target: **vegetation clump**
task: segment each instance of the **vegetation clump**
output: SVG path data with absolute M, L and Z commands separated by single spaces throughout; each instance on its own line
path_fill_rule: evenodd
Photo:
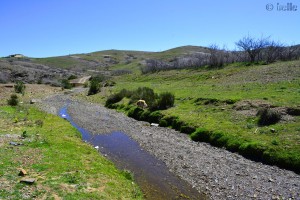
M 17 106 L 19 102 L 18 97 L 16 94 L 13 94 L 9 97 L 11 98 L 7 100 L 8 105 L 13 106 Z
M 275 124 L 280 121 L 281 117 L 281 114 L 278 112 L 269 108 L 263 108 L 258 111 L 257 116 L 259 116 L 258 125 L 263 126 Z
M 62 83 L 62 88 L 65 89 L 71 89 L 72 87 L 72 85 L 69 81 L 69 79 L 64 79 L 60 82 Z
M 94 76 L 96 77 L 92 77 L 90 83 L 89 92 L 88 90 L 88 95 L 93 95 L 98 93 L 98 91 L 99 93 L 101 89 L 100 84 L 103 80 L 104 82 L 104 77 L 102 76 Z
M 19 93 L 23 95 L 25 94 L 25 88 L 26 88 L 25 84 L 21 81 L 17 81 L 16 84 L 15 86 L 14 84 L 14 89 L 16 93 Z
M 123 89 L 119 92 L 115 94 L 110 95 L 107 99 L 105 105 L 107 107 L 111 107 L 113 103 L 114 104 L 119 102 L 125 97 L 130 99 L 129 104 L 134 104 L 140 99 L 144 100 L 147 104 L 150 111 L 163 110 L 167 109 L 174 106 L 175 97 L 174 94 L 170 93 L 171 92 L 166 92 L 159 94 L 155 93 L 152 88 L 144 87 L 139 87 L 137 90 L 131 91 L 124 89 Z

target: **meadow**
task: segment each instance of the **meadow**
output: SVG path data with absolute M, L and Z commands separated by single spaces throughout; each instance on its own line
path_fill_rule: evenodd
M 111 94 L 115 94 L 123 89 L 130 90 L 135 90 L 140 87 L 148 87 L 153 89 L 156 93 L 167 92 L 172 92 L 175 96 L 175 106 L 169 109 L 159 112 L 166 118 L 175 118 L 185 126 L 192 127 L 192 130 L 196 130 L 204 136 L 197 140 L 208 142 L 216 146 L 224 147 L 231 151 L 238 152 L 247 157 L 270 164 L 274 164 L 281 167 L 291 169 L 299 172 L 300 160 L 300 119 L 299 115 L 300 95 L 300 61 L 289 61 L 285 62 L 278 62 L 267 65 L 259 65 L 247 66 L 242 63 L 235 63 L 219 69 L 207 69 L 209 68 L 162 71 L 155 73 L 145 74 L 135 73 L 116 77 L 112 80 L 117 84 L 112 88 L 102 88 L 102 92 L 94 96 L 84 97 L 87 100 L 104 104 L 107 97 Z M 258 122 L 259 118 L 256 113 L 263 107 L 274 109 L 282 113 L 282 118 L 278 123 L 267 125 L 260 125 Z M 121 106 L 116 106 L 120 111 L 128 113 L 132 105 L 128 106 L 129 101 L 125 98 L 116 105 L 124 104 Z M 181 127 L 170 123 L 166 126 L 180 130 Z M 296 114 L 288 114 L 285 110 L 297 110 Z
M 143 196 L 138 186 L 134 183 L 133 176 L 130 172 L 117 170 L 113 163 L 109 161 L 103 156 L 92 146 L 86 143 L 81 140 L 81 134 L 67 121 L 59 117 L 43 112 L 31 105 L 26 100 L 31 93 L 27 90 L 24 97 L 18 94 L 19 99 L 24 102 L 18 106 L 11 106 L 5 105 L 6 99 L 2 96 L 0 108 L 0 181 L 0 199 L 34 199 L 138 199 L 142 199 Z M 33 185 L 19 182 L 23 177 L 18 175 L 20 169 L 24 169 L 27 173 L 26 178 L 35 178 Z

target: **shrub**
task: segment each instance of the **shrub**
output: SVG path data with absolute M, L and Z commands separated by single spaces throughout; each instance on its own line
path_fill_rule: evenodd
M 172 124 L 172 128 L 178 131 L 182 130 L 181 129 L 181 126 L 184 125 L 184 122 L 179 120 L 178 118 L 177 118 L 173 120 Z
M 197 128 L 199 129 L 195 129 L 197 130 L 191 134 L 191 138 L 193 141 L 197 141 L 208 142 L 210 141 L 210 136 L 211 132 L 208 130 L 204 128 Z
M 263 157 L 263 154 L 266 149 L 263 145 L 257 142 L 244 142 L 244 143 L 240 145 L 238 152 L 244 156 L 248 158 L 250 158 L 257 161 L 261 161 Z
M 151 112 L 149 111 L 143 111 L 143 112 L 140 117 L 140 120 L 145 121 L 151 121 L 149 120 Z
M 161 119 L 164 120 L 167 122 L 167 126 L 172 126 L 173 122 L 173 121 L 178 119 L 178 117 L 172 116 L 166 116 Z
M 161 119 L 159 122 L 159 126 L 162 127 L 168 127 L 168 123 L 165 119 Z
M 159 122 L 163 116 L 159 111 L 156 111 L 152 112 L 149 116 L 149 122 L 152 123 L 159 123 Z
M 135 91 L 133 92 L 131 98 L 130 103 L 134 103 L 139 100 L 141 99 L 145 100 L 148 105 L 149 109 L 152 110 L 156 106 L 156 102 L 155 100 L 157 96 L 158 95 L 154 93 L 153 89 L 146 87 L 140 87 Z
M 18 100 L 18 96 L 16 94 L 12 94 L 9 100 L 7 100 L 8 104 L 8 105 L 13 106 L 17 106 L 19 102 Z
M 128 116 L 138 120 L 142 117 L 141 116 L 144 111 L 142 108 L 136 107 L 132 107 L 128 112 Z
M 72 75 L 69 76 L 68 79 L 69 80 L 77 79 L 78 77 L 77 76 L 72 74 Z
M 16 85 L 14 85 L 15 92 L 18 93 L 22 93 L 20 94 L 24 95 L 26 86 L 25 85 L 22 81 L 18 81 L 17 80 Z
M 180 132 L 188 134 L 190 134 L 194 132 L 195 132 L 196 128 L 195 130 L 195 127 L 190 126 L 186 125 L 182 125 L 180 128 Z
M 169 92 L 164 92 L 159 95 L 158 104 L 158 108 L 162 110 L 167 109 L 174 106 L 174 104 L 175 98 L 173 94 Z
M 23 139 L 24 138 L 28 137 L 27 131 L 23 131 L 22 134 Z
M 88 90 L 88 95 L 92 95 L 97 94 L 100 90 L 100 81 L 97 79 L 92 79 L 90 83 L 89 92 Z
M 62 87 L 65 89 L 71 89 L 72 88 L 72 84 L 70 83 L 68 79 L 64 79 L 60 82 L 62 83 Z
M 123 98 L 123 96 L 118 93 L 117 94 L 113 94 L 108 97 L 106 101 L 105 106 L 108 107 L 108 106 L 121 101 Z
M 257 116 L 259 116 L 258 124 L 262 126 L 267 125 L 276 124 L 279 120 L 280 122 L 281 116 L 282 115 L 278 112 L 269 108 L 263 108 L 258 111 Z

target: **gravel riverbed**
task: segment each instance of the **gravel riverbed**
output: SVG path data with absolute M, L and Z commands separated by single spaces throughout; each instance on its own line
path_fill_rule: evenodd
M 170 171 L 177 175 L 188 182 L 200 192 L 205 194 L 211 199 L 300 199 L 300 175 L 290 171 L 267 165 L 249 160 L 237 154 L 229 152 L 223 149 L 217 148 L 205 143 L 197 142 L 192 141 L 189 136 L 168 128 L 156 127 L 151 126 L 146 122 L 139 122 L 122 114 L 99 105 L 76 100 L 71 98 L 71 95 L 56 95 L 46 99 L 39 105 L 42 109 L 53 114 L 57 114 L 58 110 L 68 103 L 68 111 L 75 123 L 93 133 L 109 133 L 113 131 L 122 131 L 138 142 L 142 148 L 161 160 L 166 164 Z

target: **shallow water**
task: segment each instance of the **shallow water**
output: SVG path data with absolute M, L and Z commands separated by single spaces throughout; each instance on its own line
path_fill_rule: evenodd
M 170 199 L 205 199 L 205 196 L 201 194 L 187 183 L 171 173 L 169 171 L 164 163 L 142 149 L 141 148 L 138 143 L 122 132 L 113 132 L 109 134 L 92 134 L 75 124 L 67 112 L 67 107 L 63 107 L 59 112 L 59 115 L 69 121 L 76 128 L 81 132 L 83 140 L 95 146 L 98 146 L 101 153 L 108 156 L 108 158 L 114 162 L 118 168 L 123 170 L 125 169 L 131 171 L 134 175 L 135 180 L 142 190 L 147 200 L 148 199 L 153 199 L 157 200 L 161 199 L 165 200 Z

